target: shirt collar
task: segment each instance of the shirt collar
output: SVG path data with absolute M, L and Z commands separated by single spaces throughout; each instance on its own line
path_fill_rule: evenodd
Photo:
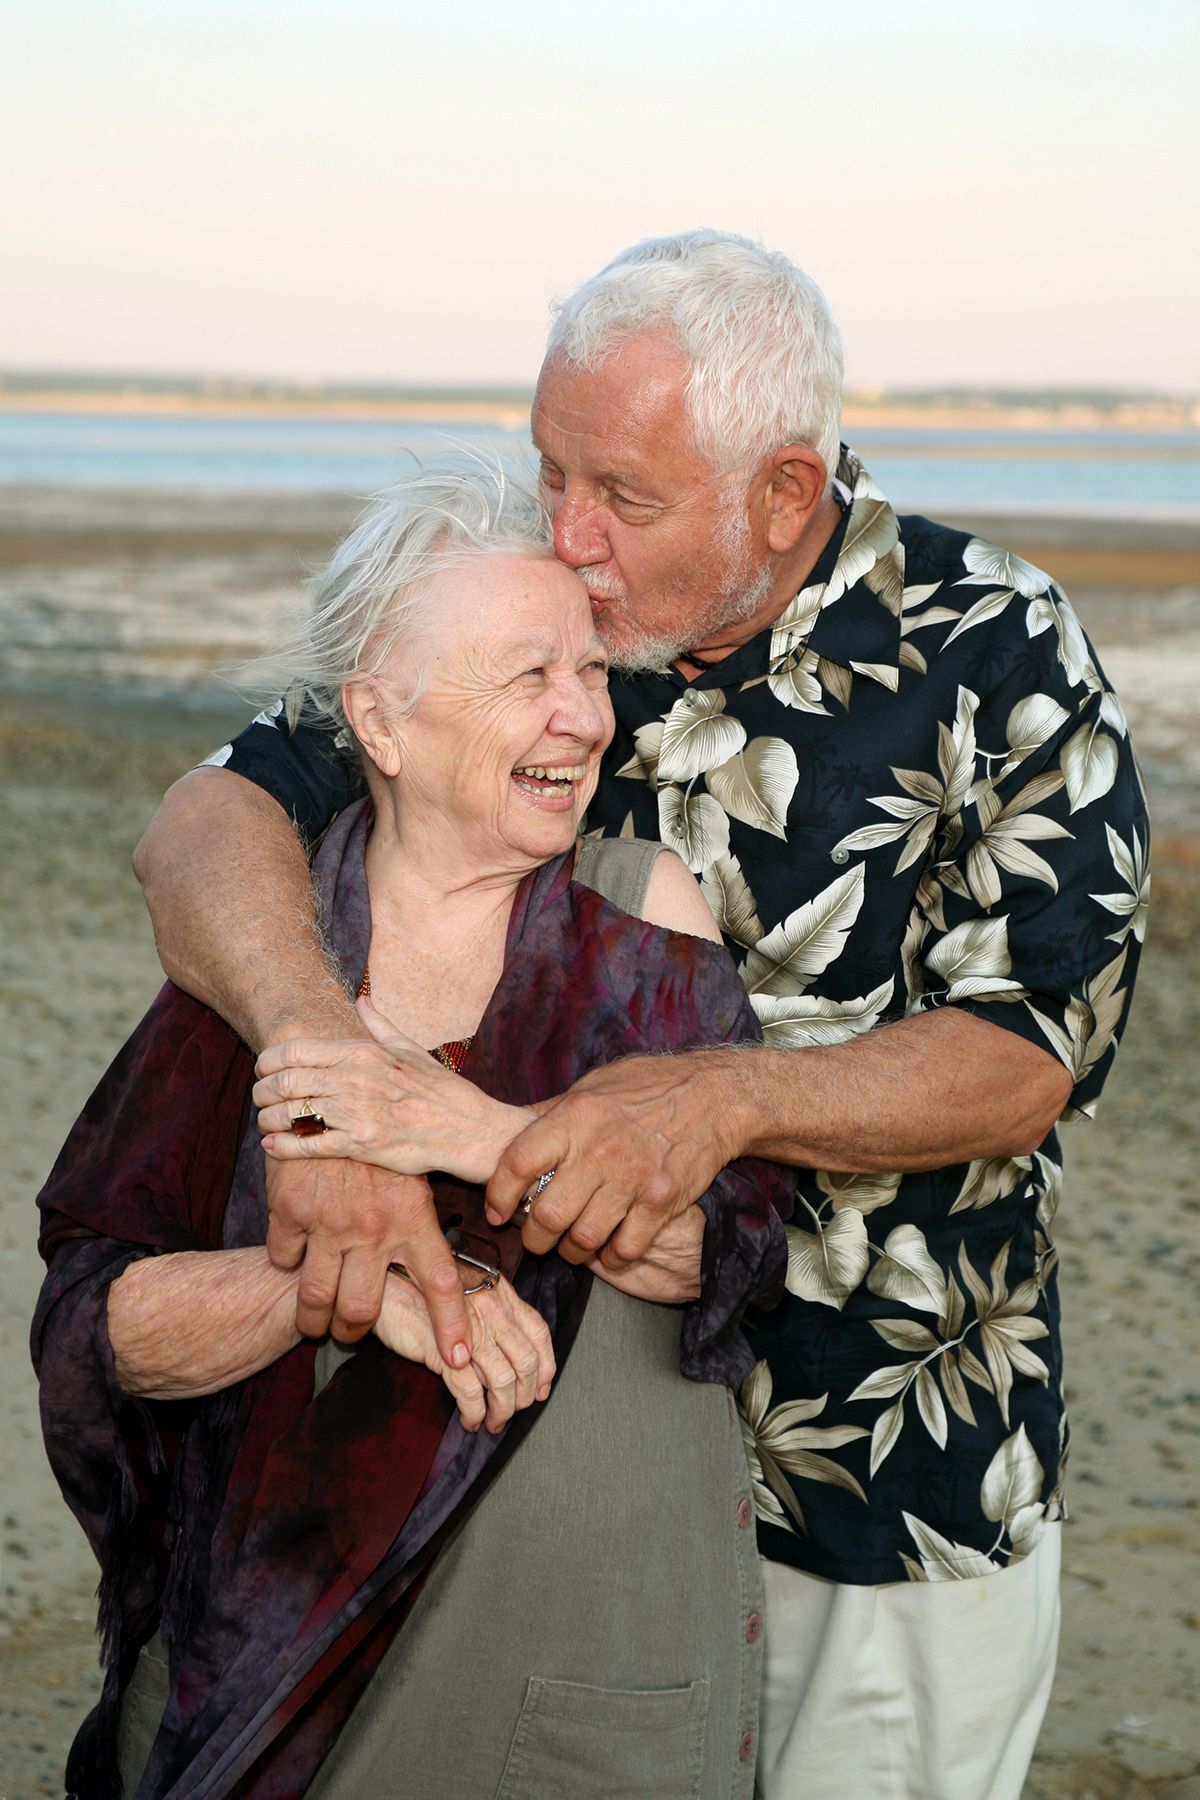
M 895 692 L 898 685 L 904 574 L 904 549 L 895 512 L 854 453 L 843 445 L 833 492 L 843 516 L 812 571 L 807 584 L 770 627 L 689 683 L 679 677 L 679 686 L 728 688 L 760 675 L 782 658 L 809 650 L 817 656 L 872 679 Z

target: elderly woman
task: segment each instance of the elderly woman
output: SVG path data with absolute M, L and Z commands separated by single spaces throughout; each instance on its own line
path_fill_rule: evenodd
M 168 984 L 87 1105 L 40 1198 L 48 1273 L 33 1328 L 48 1451 L 64 1491 L 97 1551 L 107 1681 L 73 1748 L 67 1787 L 79 1796 L 362 1796 L 741 1795 L 753 1786 L 745 1735 L 756 1716 L 757 1572 L 746 1471 L 728 1388 L 749 1370 L 739 1315 L 778 1290 L 784 1260 L 774 1171 L 735 1165 L 619 1285 L 487 1227 L 481 1184 L 534 1106 L 597 1065 L 629 1052 L 737 1041 L 754 1033 L 743 993 L 690 874 L 658 847 L 576 838 L 612 726 L 604 659 L 581 582 L 553 560 L 541 508 L 488 469 L 466 463 L 416 476 L 376 503 L 319 582 L 298 673 L 309 700 L 354 734 L 372 797 L 337 821 L 314 865 L 334 955 L 388 1054 L 353 1045 L 289 1047 L 264 1057 L 256 1091 L 249 1053 L 215 1015 Z M 470 1296 L 473 1364 L 443 1368 L 418 1289 L 395 1267 L 375 1333 L 352 1350 L 302 1339 L 294 1326 L 297 1277 L 267 1259 L 262 1133 L 277 1156 L 310 1149 L 438 1174 L 433 1192 Z M 405 1070 L 402 1128 L 387 1104 L 389 1070 Z

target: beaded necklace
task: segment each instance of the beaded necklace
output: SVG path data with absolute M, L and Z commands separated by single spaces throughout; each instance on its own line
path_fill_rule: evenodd
M 452 1073 L 459 1074 L 473 1040 L 473 1034 L 464 1039 L 448 1041 L 433 1048 L 429 1053 Z M 371 991 L 369 963 L 364 971 L 358 992 L 359 997 L 370 997 Z

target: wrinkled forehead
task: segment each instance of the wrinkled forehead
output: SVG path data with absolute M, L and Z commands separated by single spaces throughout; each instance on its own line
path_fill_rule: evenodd
M 598 644 L 590 603 L 582 579 L 550 555 L 543 557 L 493 554 L 446 566 L 426 583 L 425 599 L 428 621 L 427 645 L 439 662 L 473 664 L 511 660 L 519 652 L 541 650 L 536 662 L 574 660 Z
M 563 351 L 551 352 L 543 366 L 533 401 L 532 426 L 535 447 L 549 456 L 560 453 L 588 461 L 623 459 L 631 465 L 652 463 L 661 453 L 692 450 L 692 429 L 687 403 L 690 366 L 672 339 L 661 333 L 645 333 L 623 340 L 592 368 L 571 362 Z

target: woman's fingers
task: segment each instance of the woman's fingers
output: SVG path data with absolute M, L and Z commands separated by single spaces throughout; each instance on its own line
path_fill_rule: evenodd
M 511 1420 L 517 1408 L 518 1378 L 512 1362 L 494 1340 L 490 1342 L 474 1345 L 473 1366 L 487 1390 L 487 1410 L 485 1424 L 490 1432 L 497 1433 Z
M 356 1003 L 356 1011 L 376 1043 L 386 1046 L 392 1045 L 419 1050 L 417 1045 L 381 1011 L 377 1008 L 368 996 L 360 996 Z
M 472 1297 L 469 1303 L 473 1322 L 473 1361 L 489 1390 L 487 1429 L 495 1431 L 510 1420 L 514 1413 L 548 1397 L 556 1370 L 551 1334 L 542 1317 L 518 1296 L 505 1280 L 495 1289 Z
M 255 1067 L 256 1076 L 260 1079 L 272 1077 L 289 1068 L 305 1069 L 330 1067 L 343 1060 L 347 1054 L 365 1048 L 365 1039 L 300 1039 L 266 1047 L 258 1056 Z
M 350 1154 L 345 1134 L 329 1131 L 298 1138 L 290 1129 L 272 1131 L 263 1137 L 262 1146 L 266 1154 L 280 1161 L 294 1161 L 344 1158 Z
M 531 1341 L 515 1326 L 506 1323 L 496 1329 L 496 1345 L 506 1358 L 515 1375 L 515 1410 L 522 1410 L 532 1405 L 537 1397 L 539 1366 L 538 1353 Z
M 545 1321 L 535 1309 L 519 1299 L 512 1290 L 508 1290 L 509 1303 L 515 1316 L 514 1324 L 522 1343 L 532 1355 L 533 1368 L 532 1373 L 534 1398 L 540 1401 L 548 1397 L 557 1369 L 551 1333 Z
M 460 1370 L 444 1367 L 442 1373 L 442 1379 L 458 1407 L 460 1420 L 464 1429 L 469 1432 L 476 1432 L 484 1422 L 487 1415 L 487 1396 L 482 1382 L 472 1366 Z

